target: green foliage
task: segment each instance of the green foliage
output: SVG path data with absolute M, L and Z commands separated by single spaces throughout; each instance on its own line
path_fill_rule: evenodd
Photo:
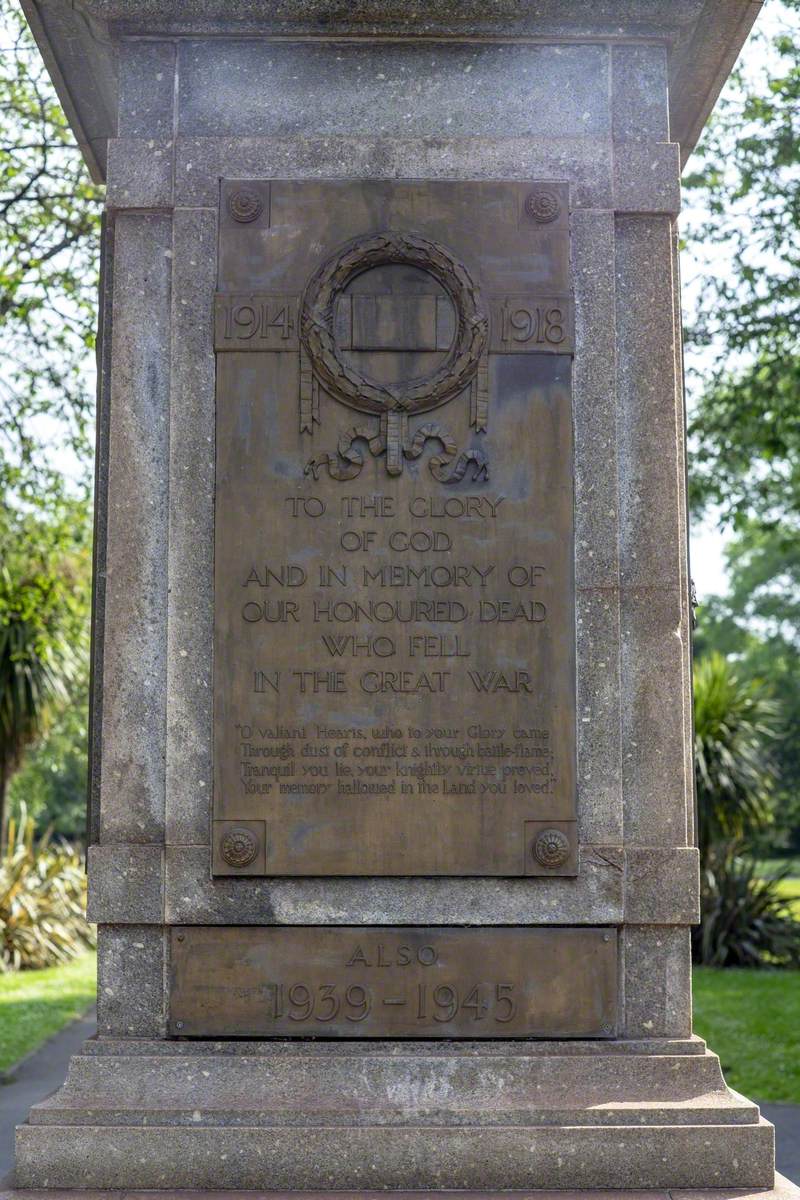
M 800 966 L 800 923 L 794 918 L 779 885 L 787 875 L 782 872 L 771 878 L 759 877 L 757 862 L 741 853 L 743 848 L 739 843 L 716 843 L 707 856 L 701 871 L 701 925 L 693 930 L 693 953 L 696 961 L 710 966 L 729 967 Z
M 3 369 L 0 379 L 0 495 L 12 491 L 30 503 L 40 502 L 44 494 L 63 491 L 63 462 L 54 461 L 51 448 L 69 449 L 71 466 L 89 463 L 89 423 L 92 413 L 91 380 L 87 373 L 87 352 L 94 343 L 100 191 L 90 180 L 45 68 L 16 0 L 0 0 L 0 36 L 4 50 L 0 58 L 0 334 L 3 346 Z
M 750 854 L 772 819 L 774 772 L 772 757 L 780 710 L 757 679 L 743 680 L 724 656 L 712 651 L 696 665 L 694 685 L 695 721 L 695 765 L 701 874 L 701 925 L 693 931 L 693 955 L 698 962 L 714 966 L 800 966 L 800 922 L 795 920 L 783 888 L 788 871 L 764 878 Z
M 79 853 L 68 844 L 50 845 L 48 834 L 36 842 L 34 821 L 23 814 L 19 824 L 12 820 L 9 824 L 8 845 L 0 862 L 0 971 L 47 967 L 71 960 L 95 944 L 94 930 L 85 919 L 86 883 L 84 864 Z
M 43 732 L 53 711 L 69 703 L 72 687 L 86 672 L 89 592 L 89 530 L 85 503 L 61 499 L 46 520 L 36 513 L 10 508 L 0 518 L 0 738 L 0 820 L 7 785 L 27 746 Z
M 5 791 L 25 752 L 84 687 L 88 611 L 89 531 L 87 500 L 93 406 L 91 361 L 96 311 L 97 259 L 101 191 L 91 182 L 35 44 L 16 0 L 0 0 L 0 220 L 0 334 L 3 346 L 3 368 L 0 374 L 0 834 Z
M 700 966 L 693 971 L 694 1029 L 720 1056 L 725 1078 L 731 1087 L 759 1101 L 800 1104 L 800 971 L 750 971 L 733 969 L 719 970 Z
M 55 835 L 83 844 L 86 836 L 86 818 L 88 735 L 88 682 L 84 671 L 70 687 L 70 700 L 53 715 L 51 724 L 44 734 L 26 753 L 20 768 L 12 777 L 8 790 L 8 816 L 18 816 L 23 807 L 35 821 L 39 829 L 50 827 Z
M 704 371 L 689 427 L 693 446 L 692 497 L 696 510 L 716 504 L 722 520 L 738 526 L 754 517 L 766 525 L 779 520 L 800 526 L 800 171 L 800 0 L 786 0 L 769 6 L 729 83 L 684 182 L 694 193 L 700 215 L 688 229 L 689 256 L 697 256 L 704 279 L 698 302 L 699 317 L 688 332 L 690 342 L 713 357 L 712 367 Z
M 778 735 L 770 753 L 774 769 L 773 806 L 774 817 L 773 846 L 782 844 L 800 851 L 800 651 L 800 540 L 785 524 L 766 529 L 754 521 L 748 522 L 727 550 L 730 586 L 727 596 L 713 598 L 699 609 L 699 624 L 695 639 L 695 655 L 700 661 L 714 650 L 735 660 L 737 676 L 749 681 L 766 680 L 781 714 Z
M 714 844 L 726 839 L 749 837 L 764 827 L 771 817 L 770 794 L 772 771 L 768 748 L 775 735 L 777 708 L 757 682 L 741 682 L 727 660 L 718 654 L 711 654 L 696 665 L 694 681 L 695 735 L 695 767 L 698 810 L 698 837 L 702 864 L 706 865 Z

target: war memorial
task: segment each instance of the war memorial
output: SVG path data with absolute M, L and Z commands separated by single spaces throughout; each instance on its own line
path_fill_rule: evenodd
M 774 1175 L 773 1129 L 749 1100 L 727 1089 L 716 1054 L 692 1033 L 690 927 L 699 918 L 691 727 L 691 622 L 677 233 L 681 172 L 760 7 L 745 0 L 357 0 L 22 0 L 24 9 L 94 178 L 107 181 L 100 325 L 89 915 L 99 926 L 98 1033 L 72 1061 L 64 1087 L 33 1109 L 17 1135 L 15 1197 L 74 1192 L 564 1191 L 667 1196 L 799 1195 Z

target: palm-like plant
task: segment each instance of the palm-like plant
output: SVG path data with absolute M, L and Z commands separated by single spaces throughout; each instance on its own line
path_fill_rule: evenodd
M 68 843 L 52 845 L 47 833 L 37 841 L 34 822 L 23 810 L 18 823 L 13 819 L 9 820 L 8 845 L 0 857 L 0 973 L 10 970 L 45 967 L 68 961 L 95 943 L 95 929 L 86 921 L 86 878 L 82 856 Z
M 42 731 L 52 704 L 67 700 L 67 687 L 76 663 L 75 649 L 66 641 L 54 639 L 42 617 L 46 604 L 36 607 L 36 600 L 42 601 L 41 580 L 34 586 L 23 585 L 3 566 L 0 570 L 0 838 L 2 834 L 7 785 L 25 749 Z
M 696 961 L 712 966 L 765 967 L 800 967 L 800 922 L 794 919 L 786 900 L 781 894 L 779 884 L 788 874 L 788 869 L 767 878 L 760 877 L 758 865 L 746 852 L 746 848 L 734 842 L 723 842 L 713 845 L 701 873 L 701 925 L 692 932 L 693 955 Z
M 694 682 L 695 739 L 695 772 L 698 807 L 698 838 L 702 865 L 706 867 L 713 846 L 725 840 L 750 838 L 765 827 L 771 819 L 770 798 L 774 775 L 769 749 L 777 734 L 779 710 L 758 682 L 740 680 L 729 662 L 721 654 L 713 653 L 696 664 Z

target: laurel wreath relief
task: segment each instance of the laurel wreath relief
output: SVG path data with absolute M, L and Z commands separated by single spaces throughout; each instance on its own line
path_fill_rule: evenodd
M 431 473 L 442 482 L 458 482 L 471 464 L 475 478 L 488 478 L 488 463 L 482 450 L 470 449 L 459 454 L 453 438 L 437 424 L 427 424 L 409 434 L 408 417 L 443 405 L 470 387 L 472 402 L 472 422 L 477 431 L 485 430 L 488 414 L 487 371 L 489 321 L 478 288 L 466 266 L 444 246 L 414 233 L 386 231 L 348 242 L 317 269 L 305 289 L 300 310 L 301 372 L 301 430 L 312 432 L 318 417 L 318 385 L 322 385 L 331 396 L 354 410 L 380 418 L 378 429 L 359 424 L 341 435 L 335 453 L 312 458 L 304 469 L 316 478 L 324 468 L 333 479 L 353 479 L 363 466 L 363 453 L 356 443 L 363 442 L 374 456 L 386 453 L 388 474 L 401 474 L 404 460 L 419 457 L 428 439 L 438 440 L 442 451 L 430 460 Z M 403 264 L 425 270 L 441 284 L 453 304 L 456 318 L 455 336 L 446 357 L 434 372 L 392 384 L 380 382 L 361 372 L 339 354 L 334 335 L 335 302 L 352 280 L 372 268 L 388 264 Z

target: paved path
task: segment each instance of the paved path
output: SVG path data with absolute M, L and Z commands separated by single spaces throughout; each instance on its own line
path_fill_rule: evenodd
M 11 1081 L 0 1085 L 0 1180 L 13 1169 L 14 1128 L 24 1120 L 31 1105 L 55 1090 L 64 1079 L 69 1059 L 95 1031 L 94 1012 L 63 1030 L 21 1064 Z M 800 1105 L 762 1104 L 761 1109 L 766 1118 L 775 1123 L 777 1136 L 777 1171 L 800 1185 Z
M 800 1105 L 782 1104 L 761 1104 L 760 1107 L 763 1115 L 776 1126 L 776 1163 L 778 1171 L 796 1184 L 800 1184 Z
M 13 1168 L 15 1127 L 26 1119 L 30 1107 L 60 1086 L 66 1075 L 69 1059 L 96 1030 L 95 1014 L 93 1008 L 85 1017 L 68 1025 L 13 1070 L 7 1083 L 0 1082 L 0 1178 L 5 1177 Z

